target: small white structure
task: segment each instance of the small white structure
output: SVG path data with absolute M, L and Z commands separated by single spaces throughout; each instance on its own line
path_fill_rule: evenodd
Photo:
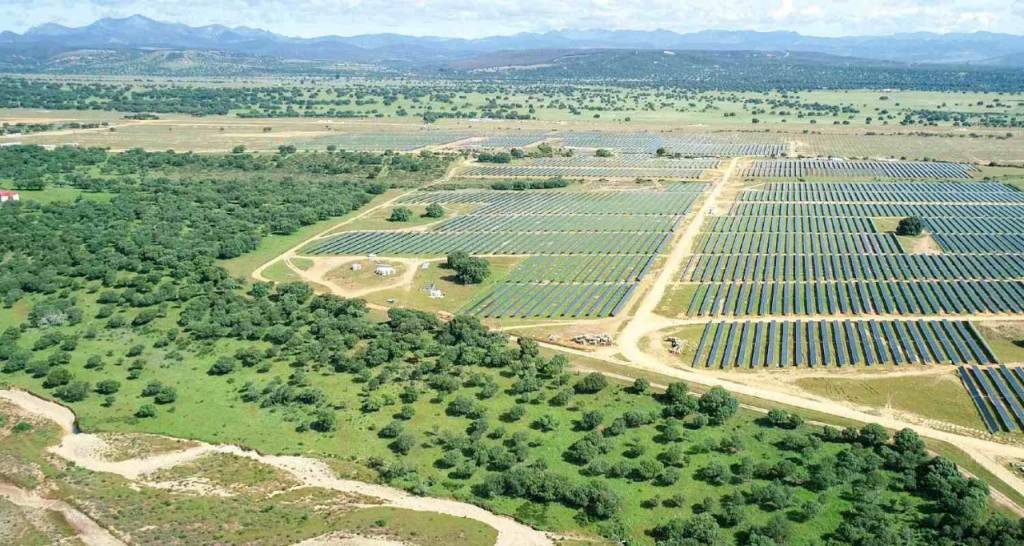
M 361 263 L 355 262 L 350 265 L 351 272 L 352 271 L 358 271 L 362 270 L 363 267 Z
M 395 267 L 388 264 L 381 263 L 377 265 L 374 271 L 376 275 L 384 277 L 395 275 L 397 271 Z
M 420 269 L 422 270 L 426 270 L 429 269 L 429 262 L 424 262 L 420 265 Z
M 429 298 L 434 299 L 444 299 L 444 293 L 438 288 L 433 283 L 427 287 L 427 291 Z
M 16 202 L 20 201 L 20 194 L 17 192 L 0 190 L 0 203 L 9 202 Z

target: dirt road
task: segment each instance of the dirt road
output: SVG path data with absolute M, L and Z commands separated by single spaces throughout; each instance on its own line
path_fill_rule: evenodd
M 89 470 L 114 474 L 147 486 L 146 476 L 160 470 L 184 464 L 211 453 L 219 453 L 245 457 L 288 473 L 304 486 L 324 488 L 378 499 L 382 504 L 396 508 L 437 513 L 476 520 L 494 528 L 498 535 L 496 546 L 547 546 L 554 543 L 547 535 L 507 517 L 494 514 L 474 505 L 447 499 L 414 496 L 404 491 L 386 486 L 337 478 L 324 461 L 307 457 L 265 455 L 233 445 L 218 445 L 201 443 L 188 449 L 139 458 L 111 461 L 105 457 L 105 441 L 97 435 L 74 432 L 75 415 L 68 408 L 19 390 L 0 390 L 0 398 L 9 400 L 24 411 L 50 419 L 61 426 L 65 433 L 60 444 L 50 449 L 52 453 Z M 119 542 L 96 543 L 97 545 L 123 544 Z

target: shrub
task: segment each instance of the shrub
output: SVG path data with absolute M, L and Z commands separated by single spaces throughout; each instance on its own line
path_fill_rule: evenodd
M 151 404 L 142 404 L 135 413 L 135 417 L 140 418 L 148 418 L 155 417 L 157 413 L 155 406 Z
M 394 207 L 391 211 L 388 221 L 393 222 L 406 222 L 410 220 L 413 214 L 412 210 L 406 207 Z

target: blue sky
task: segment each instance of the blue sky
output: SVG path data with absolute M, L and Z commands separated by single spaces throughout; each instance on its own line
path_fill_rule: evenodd
M 79 27 L 102 17 L 122 17 L 138 13 L 156 19 L 199 25 L 216 23 L 257 27 L 292 36 L 347 35 L 382 32 L 469 37 L 570 28 L 574 29 L 597 28 L 651 30 L 661 28 L 682 32 L 709 29 L 790 30 L 813 35 L 831 36 L 919 31 L 946 32 L 992 31 L 1020 34 L 1024 28 L 1024 0 L 601 0 L 564 0 L 560 1 L 488 0 L 473 2 L 463 0 L 209 0 L 0 0 L 0 28 L 19 32 L 48 21 Z

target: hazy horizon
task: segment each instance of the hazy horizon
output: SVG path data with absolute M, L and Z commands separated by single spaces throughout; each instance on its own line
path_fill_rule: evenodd
M 738 0 L 714 3 L 616 0 L 583 0 L 554 4 L 525 4 L 503 0 L 472 6 L 447 0 L 407 0 L 383 2 L 376 0 L 350 0 L 343 2 L 316 0 L 286 2 L 279 0 L 228 0 L 215 6 L 193 0 L 174 1 L 66 0 L 9 0 L 0 4 L 3 29 L 19 33 L 48 22 L 79 28 L 106 17 L 121 18 L 139 14 L 156 20 L 198 26 L 215 24 L 252 27 L 295 37 L 392 33 L 411 35 L 467 38 L 558 30 L 666 30 L 683 33 L 705 30 L 791 31 L 806 35 L 828 37 L 891 34 L 905 32 L 967 33 L 981 31 L 1019 35 L 1024 25 L 1024 2 L 1017 0 L 971 0 L 947 2 L 932 0 L 905 0 L 885 2 L 826 0 L 822 2 Z

